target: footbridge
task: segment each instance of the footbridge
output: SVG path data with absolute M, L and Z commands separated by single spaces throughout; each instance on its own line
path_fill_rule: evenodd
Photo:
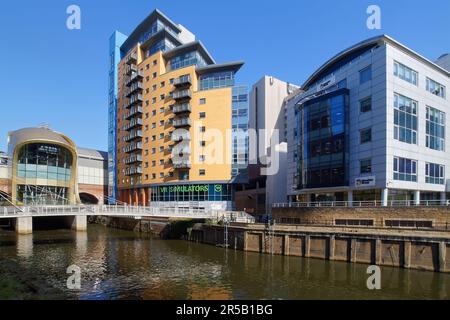
M 69 224 L 74 230 L 83 231 L 87 230 L 87 216 L 98 216 L 119 217 L 136 219 L 155 218 L 182 219 L 201 219 L 219 221 L 229 221 L 250 223 L 254 222 L 254 218 L 244 212 L 237 212 L 206 210 L 201 208 L 183 208 L 179 207 L 169 208 L 161 208 L 121 205 L 71 205 L 67 206 L 18 206 L 0 207 L 0 219 L 14 219 L 17 232 L 21 234 L 28 234 L 32 232 L 32 219 L 42 217 L 66 217 Z

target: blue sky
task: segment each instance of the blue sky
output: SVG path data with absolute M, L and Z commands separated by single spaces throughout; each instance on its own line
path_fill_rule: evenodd
M 317 68 L 336 53 L 364 39 L 383 33 L 388 34 L 425 56 L 433 60 L 450 49 L 449 33 L 450 29 L 450 0 L 415 1 L 405 0 L 348 0 L 344 1 L 326 0 L 279 0 L 275 1 L 261 0 L 190 0 L 130 0 L 126 1 L 112 0 L 51 0 L 31 1 L 2 1 L 0 12 L 1 48 L 0 61 L 0 150 L 5 150 L 7 132 L 19 128 L 47 123 L 54 129 L 69 135 L 80 146 L 107 150 L 107 104 L 108 38 L 115 29 L 129 35 L 136 25 L 155 8 L 159 8 L 174 21 L 190 29 L 205 45 L 218 62 L 245 60 L 246 64 L 239 75 L 239 83 L 251 85 L 266 73 L 290 82 L 300 84 Z M 378 4 L 382 11 L 382 30 L 370 30 L 366 28 L 366 10 L 369 4 Z M 80 6 L 82 14 L 82 30 L 71 31 L 66 28 L 66 8 L 72 4 Z

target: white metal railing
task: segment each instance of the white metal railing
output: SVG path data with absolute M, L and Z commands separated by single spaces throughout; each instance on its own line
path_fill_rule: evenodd
M 4 207 L 0 209 L 0 218 L 28 217 L 37 216 L 46 216 L 44 217 L 59 216 L 86 215 L 129 217 L 153 217 L 176 218 L 205 219 L 210 219 L 218 221 L 226 219 L 233 222 L 244 222 L 249 223 L 254 222 L 253 218 L 244 212 L 234 212 L 207 210 L 203 208 L 185 208 L 181 207 L 167 208 L 160 208 L 136 206 L 118 205 L 76 205 L 72 206 L 33 206 L 11 207 Z
M 273 204 L 273 208 L 294 208 L 317 207 L 383 207 L 450 207 L 450 200 L 425 200 L 416 202 L 415 200 L 395 200 L 386 202 L 380 201 L 334 201 L 312 202 L 286 203 L 279 203 Z

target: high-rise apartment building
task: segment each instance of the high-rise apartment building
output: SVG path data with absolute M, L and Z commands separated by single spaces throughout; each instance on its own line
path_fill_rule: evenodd
M 390 200 L 405 200 L 417 203 L 424 200 L 440 201 L 446 198 L 446 192 L 450 192 L 450 137 L 448 127 L 450 108 L 448 89 L 450 85 L 450 72 L 445 69 L 449 60 L 443 55 L 436 64 L 388 36 L 382 35 L 359 43 L 339 53 L 312 74 L 302 87 L 305 91 L 290 101 L 288 107 L 288 165 L 287 188 L 290 201 L 379 201 L 386 206 Z
M 123 43 L 119 38 L 121 60 L 117 62 L 117 72 L 110 85 L 113 89 L 117 84 L 117 104 L 116 115 L 110 128 L 115 127 L 110 133 L 112 143 L 115 147 L 114 165 L 116 199 L 130 204 L 149 205 L 157 207 L 189 207 L 211 209 L 232 209 L 234 201 L 234 179 L 241 171 L 246 169 L 248 161 L 248 95 L 246 87 L 235 86 L 235 75 L 242 66 L 243 62 L 217 64 L 205 47 L 192 33 L 182 26 L 173 22 L 157 9 L 147 17 Z M 116 69 L 113 63 L 110 68 Z

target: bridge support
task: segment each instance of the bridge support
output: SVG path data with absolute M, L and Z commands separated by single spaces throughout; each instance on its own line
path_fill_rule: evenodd
M 19 217 L 21 218 L 16 218 L 16 222 L 15 227 L 17 233 L 23 235 L 25 235 L 32 234 L 33 230 L 33 222 L 32 217 Z
M 73 230 L 82 232 L 87 231 L 87 216 L 70 216 L 66 218 L 68 226 Z

